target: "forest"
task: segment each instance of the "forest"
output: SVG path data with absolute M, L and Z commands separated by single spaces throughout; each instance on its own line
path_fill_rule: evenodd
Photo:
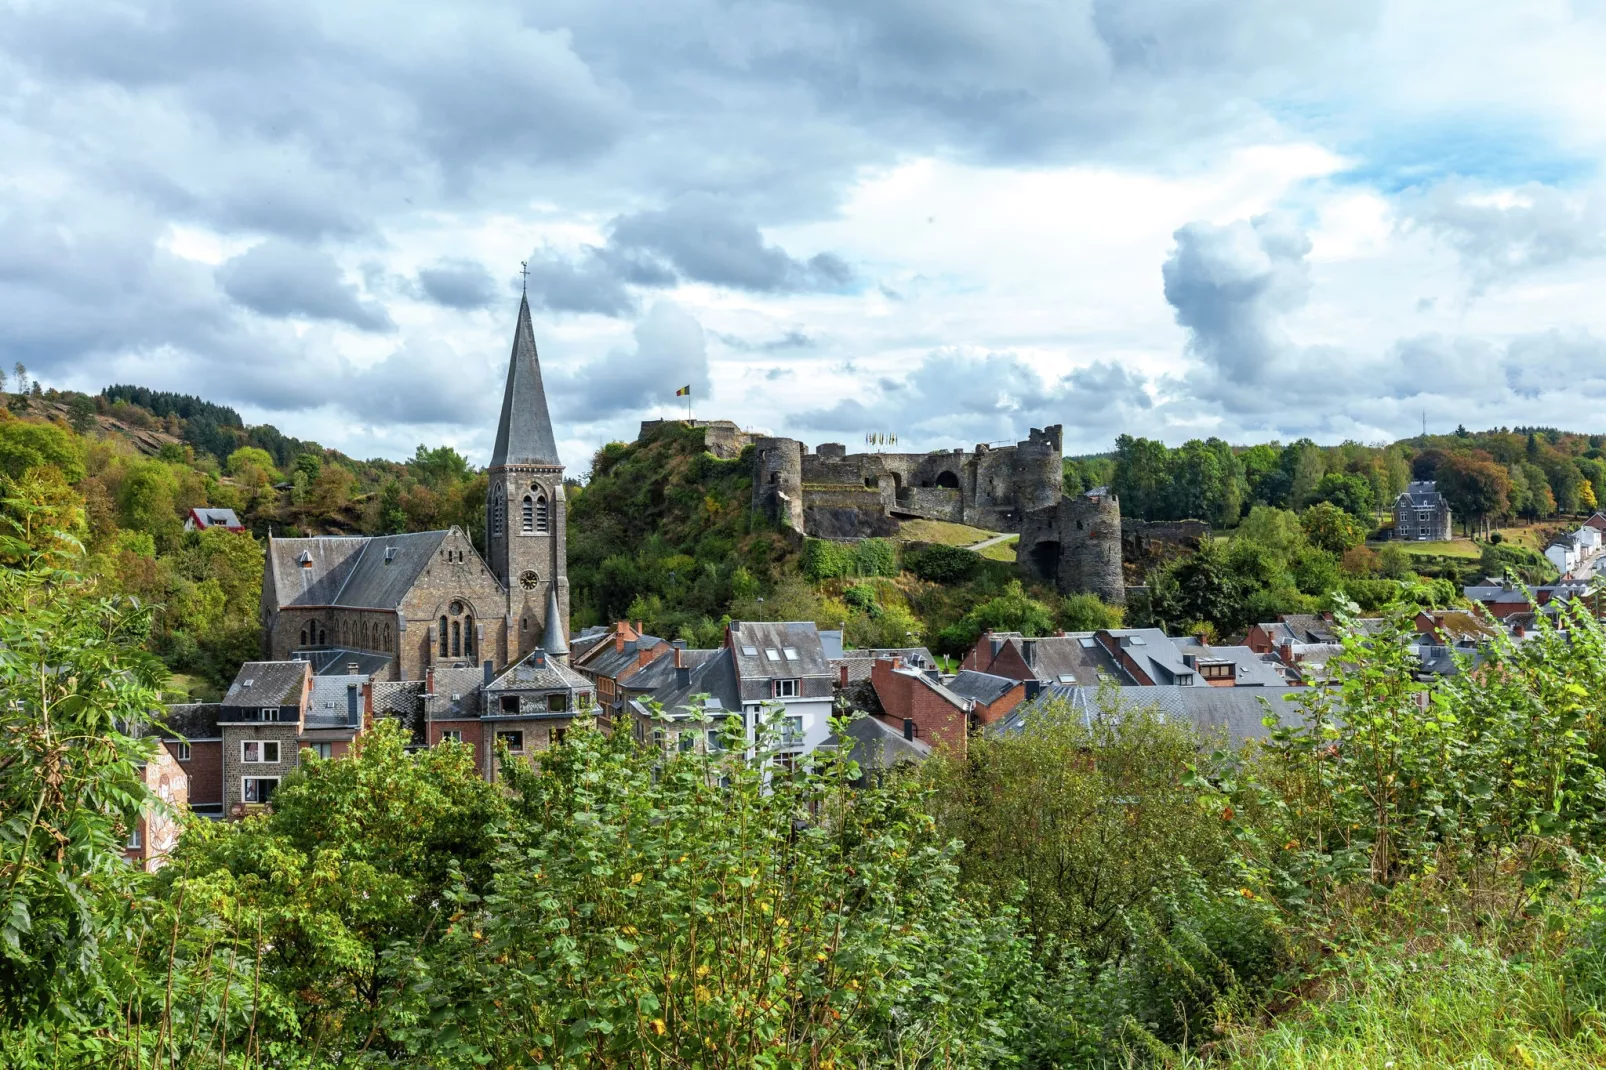
M 1341 606 L 1342 652 L 1329 662 L 1331 686 L 1308 690 L 1298 719 L 1239 749 L 1155 713 L 1045 709 L 1014 736 L 978 736 L 969 751 L 866 780 L 846 750 L 825 749 L 790 770 L 769 760 L 780 726 L 769 725 L 750 758 L 735 725 L 704 718 L 725 744 L 709 753 L 662 751 L 581 723 L 533 765 L 502 752 L 502 780 L 488 785 L 461 743 L 410 751 L 404 731 L 382 719 L 349 758 L 304 757 L 267 812 L 234 823 L 192 818 L 168 864 L 154 875 L 125 864 L 120 853 L 136 816 L 165 808 L 137 772 L 151 754 L 168 670 L 150 649 L 158 609 L 84 569 L 89 559 L 50 503 L 7 498 L 0 576 L 0 1048 L 8 1067 L 778 1067 L 1590 1067 L 1606 1059 L 1606 635 L 1579 600 L 1521 645 L 1499 637 L 1480 666 L 1428 688 L 1410 670 L 1406 615 L 1364 634 Z

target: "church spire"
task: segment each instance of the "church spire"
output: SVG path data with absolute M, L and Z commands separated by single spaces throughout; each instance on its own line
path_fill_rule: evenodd
M 553 587 L 549 595 L 542 649 L 551 657 L 566 658 L 570 651 L 567 643 L 563 618 L 557 595 L 557 589 Z
M 492 468 L 508 465 L 560 466 L 544 391 L 527 298 L 522 296 L 496 439 L 490 464 Z

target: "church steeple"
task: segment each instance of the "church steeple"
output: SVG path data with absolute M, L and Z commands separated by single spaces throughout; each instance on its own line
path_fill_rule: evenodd
M 569 604 L 566 564 L 566 507 L 563 476 L 545 396 L 527 297 L 520 304 L 496 439 L 489 468 L 486 510 L 486 543 L 488 564 L 507 591 L 508 661 L 514 661 L 550 638 L 561 646 L 568 632 Z
M 529 465 L 560 466 L 544 390 L 527 297 L 522 297 L 520 305 L 497 434 L 490 464 L 494 468 L 505 465 Z

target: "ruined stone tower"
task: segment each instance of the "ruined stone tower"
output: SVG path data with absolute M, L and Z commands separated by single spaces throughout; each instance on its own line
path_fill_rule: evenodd
M 804 532 L 803 479 L 803 444 L 797 440 L 782 438 L 759 438 L 754 442 L 752 508 L 769 519 L 800 534 Z
M 1111 494 L 1074 496 L 1025 515 L 1017 548 L 1017 570 L 1024 580 L 1052 585 L 1063 594 L 1091 592 L 1110 604 L 1125 604 L 1125 589 L 1122 565 L 1122 527 L 1118 499 Z

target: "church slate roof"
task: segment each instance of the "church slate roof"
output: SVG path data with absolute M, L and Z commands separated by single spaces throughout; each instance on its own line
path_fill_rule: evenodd
M 490 464 L 492 468 L 508 465 L 560 466 L 544 390 L 527 297 L 521 300 L 496 439 Z
M 451 530 L 441 530 L 408 534 L 367 537 L 327 537 L 269 540 L 268 566 L 272 571 L 279 606 L 334 606 L 369 609 L 397 610 Z

